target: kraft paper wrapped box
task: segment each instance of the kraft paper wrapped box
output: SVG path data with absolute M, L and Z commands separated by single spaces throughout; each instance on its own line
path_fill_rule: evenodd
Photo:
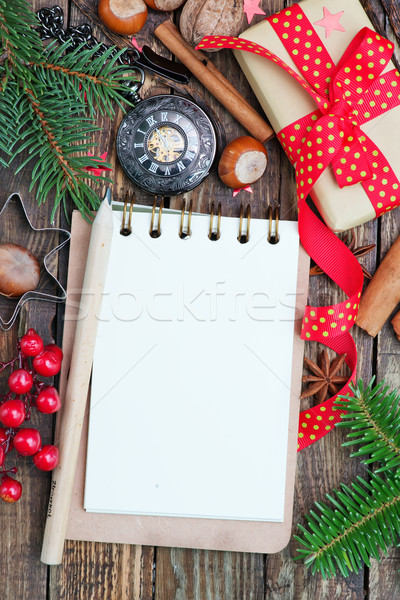
M 234 50 L 235 56 L 273 127 L 277 133 L 317 108 L 313 98 L 303 89 L 299 83 L 279 66 L 261 56 L 239 50 Z M 365 27 L 374 29 L 358 0 L 303 0 L 299 5 L 312 25 L 321 42 L 337 65 L 346 49 L 359 31 Z M 314 186 L 310 194 L 327 225 L 334 231 L 342 231 L 375 218 L 377 213 L 361 183 L 339 188 L 331 165 L 329 165 Z M 380 150 L 390 165 L 395 177 L 400 178 L 400 145 L 399 141 L 400 121 L 400 106 L 396 106 L 383 114 L 368 121 L 360 127 Z M 246 40 L 257 43 L 275 54 L 297 73 L 303 77 L 268 20 L 265 20 L 243 32 L 240 37 Z M 392 181 L 390 193 L 391 204 L 380 211 L 382 213 L 400 204 L 398 184 Z M 395 69 L 391 60 L 386 66 L 383 73 Z M 391 88 L 398 98 L 400 88 L 400 79 L 399 86 Z M 327 11 L 336 17 L 324 21 Z M 321 20 L 327 27 L 317 24 Z M 289 30 L 296 24 L 291 23 Z

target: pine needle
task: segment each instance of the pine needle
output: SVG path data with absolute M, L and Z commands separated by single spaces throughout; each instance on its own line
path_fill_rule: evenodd
M 368 456 L 363 463 L 378 462 L 378 467 L 370 475 L 369 481 L 359 477 L 349 485 L 341 484 L 341 488 L 326 495 L 329 503 L 315 502 L 316 509 L 305 516 L 306 526 L 298 525 L 300 535 L 294 536 L 301 545 L 296 559 L 303 558 L 307 567 L 311 567 L 313 573 L 320 572 L 324 578 L 335 576 L 339 572 L 345 577 L 361 568 L 364 563 L 369 567 L 371 558 L 380 561 L 382 552 L 386 553 L 389 548 L 397 543 L 400 533 L 400 398 L 396 391 L 392 391 L 382 382 L 374 386 L 374 377 L 365 389 L 361 380 L 352 388 L 353 396 L 343 396 L 334 405 L 347 410 L 338 426 L 351 429 L 343 446 L 356 445 L 360 447 L 351 456 Z
M 90 211 L 97 208 L 99 204 L 98 196 L 92 187 L 110 179 L 106 177 L 97 177 L 86 168 L 98 168 L 101 157 L 86 154 L 94 147 L 93 135 L 102 129 L 93 122 L 97 114 L 114 116 L 114 106 L 122 107 L 127 82 L 136 79 L 132 71 L 117 65 L 117 61 L 122 51 L 116 53 L 114 46 L 99 56 L 95 56 L 100 47 L 70 49 L 70 40 L 60 45 L 52 43 L 45 49 L 35 28 L 40 24 L 26 0 L 0 1 L 0 71 L 0 166 L 9 167 L 16 157 L 24 153 L 24 161 L 17 166 L 16 174 L 29 164 L 33 163 L 31 189 L 35 191 L 38 204 L 44 203 L 50 194 L 55 195 L 52 217 L 60 204 L 65 208 L 67 196 L 71 198 L 84 217 L 90 220 Z
M 373 388 L 374 378 L 364 390 L 361 381 L 356 387 L 352 387 L 354 397 L 345 397 L 341 400 L 336 401 L 335 405 L 340 408 L 344 408 L 347 412 L 337 426 L 352 430 L 347 436 L 349 441 L 345 442 L 344 446 L 356 445 L 360 448 L 350 456 L 370 456 L 362 462 L 369 464 L 378 461 L 382 464 L 374 472 L 382 472 L 388 470 L 395 470 L 396 474 L 400 476 L 400 395 L 395 391 L 389 392 L 389 388 L 382 382 Z

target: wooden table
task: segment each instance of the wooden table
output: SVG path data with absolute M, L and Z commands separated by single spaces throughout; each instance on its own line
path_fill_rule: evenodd
M 24 490 L 22 499 L 15 505 L 0 504 L 1 543 L 0 560 L 0 597 L 9 600 L 140 600 L 262 600 L 314 599 L 390 600 L 400 597 L 399 552 L 393 549 L 380 565 L 374 560 L 370 567 L 346 579 L 339 576 L 326 582 L 318 575 L 312 576 L 301 563 L 293 561 L 297 544 L 293 541 L 281 553 L 274 555 L 248 554 L 134 546 L 111 544 L 66 542 L 62 566 L 48 568 L 39 561 L 51 478 L 29 466 L 29 461 L 19 459 L 17 463 Z M 253 216 L 265 217 L 267 203 L 280 203 L 282 216 L 287 219 L 296 219 L 296 200 L 293 170 L 275 140 L 268 144 L 269 166 L 263 178 L 253 186 L 253 194 L 242 191 L 233 199 L 232 191 L 222 185 L 214 172 L 204 183 L 187 196 L 193 198 L 194 210 L 207 213 L 214 198 L 222 201 L 222 214 L 238 216 L 241 204 L 251 203 Z M 365 468 L 355 459 L 349 459 L 350 450 L 341 447 L 345 434 L 339 429 L 299 454 L 294 505 L 294 528 L 316 501 L 340 482 L 350 482 L 356 474 L 365 474 Z M 368 381 L 374 373 L 394 387 L 399 385 L 399 344 L 388 323 L 375 341 L 356 328 L 354 334 L 359 352 L 358 375 Z M 357 245 L 377 242 L 376 250 L 362 261 L 372 272 L 397 236 L 400 223 L 400 214 L 398 210 L 356 229 Z M 49 225 L 51 202 L 37 209 L 33 194 L 28 193 L 29 173 L 26 169 L 16 176 L 9 170 L 1 169 L 0 207 L 13 190 L 21 193 L 32 221 L 37 227 Z M 98 122 L 104 129 L 98 139 L 99 153 L 108 152 L 108 159 L 115 165 L 113 197 L 121 200 L 134 189 L 123 174 L 115 155 L 115 137 L 121 114 L 112 121 L 99 116 Z M 35 327 L 49 341 L 54 338 L 61 343 L 63 308 L 57 305 L 35 302 L 30 303 L 28 311 L 29 325 Z M 395 41 L 392 25 L 400 33 L 399 1 L 362 0 L 375 28 Z M 258 105 L 232 56 L 224 51 L 212 57 L 218 67 L 254 106 Z M 340 295 L 336 287 L 323 276 L 311 278 L 310 302 L 328 304 L 339 301 Z M 193 83 L 221 119 L 228 141 L 246 132 L 203 88 Z M 164 55 L 169 55 L 151 32 L 167 16 L 150 11 L 149 21 L 137 36 L 138 44 L 147 43 Z M 16 326 L 10 332 L 0 334 L 1 359 L 11 355 L 16 339 Z M 71 1 L 59 0 L 70 24 L 76 25 L 86 20 Z M 260 5 L 268 15 L 287 5 L 283 0 L 262 0 Z M 144 89 L 144 96 L 167 92 L 166 88 L 148 77 Z M 68 251 L 59 254 L 59 278 L 65 283 Z M 51 419 L 42 419 L 40 427 L 48 444 L 52 436 Z M 135 189 L 138 203 L 151 204 L 154 200 Z M 315 358 L 320 349 L 309 343 L 305 349 L 308 356 Z M 33 0 L 35 9 L 53 4 L 47 0 Z M 182 197 L 170 200 L 170 207 L 181 208 Z M 63 214 L 57 214 L 56 223 L 67 227 Z M 103 39 L 101 32 L 94 30 L 99 39 Z M 253 24 L 263 17 L 259 15 L 253 19 Z M 305 400 L 303 409 L 312 404 Z

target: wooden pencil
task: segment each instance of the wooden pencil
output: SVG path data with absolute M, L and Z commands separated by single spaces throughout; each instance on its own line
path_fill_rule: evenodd
M 63 415 L 59 435 L 60 460 L 57 468 L 53 471 L 53 475 L 42 550 L 41 561 L 50 565 L 61 564 L 79 447 L 91 372 L 98 321 L 111 244 L 113 229 L 113 221 L 111 205 L 111 194 L 108 190 L 93 223 L 80 304 L 79 319 L 77 323 L 69 376 L 64 402 Z

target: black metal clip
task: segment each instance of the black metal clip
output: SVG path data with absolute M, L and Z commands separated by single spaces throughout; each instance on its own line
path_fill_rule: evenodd
M 149 47 L 145 45 L 140 53 L 136 48 L 129 48 L 121 55 L 120 60 L 123 65 L 137 66 L 149 71 L 167 78 L 178 83 L 185 84 L 189 82 L 191 74 L 189 70 L 184 65 L 175 62 L 159 55 Z

